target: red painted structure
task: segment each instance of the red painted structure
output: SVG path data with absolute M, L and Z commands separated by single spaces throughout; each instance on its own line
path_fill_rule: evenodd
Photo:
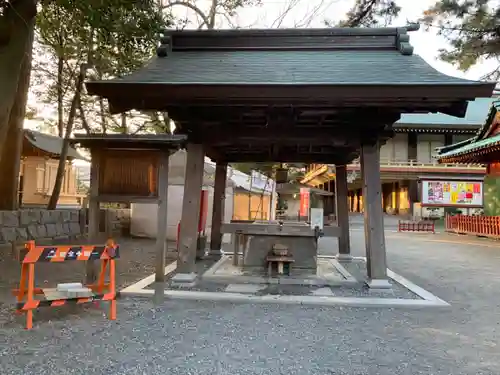
M 409 221 L 399 220 L 398 225 L 398 232 L 420 232 L 435 233 L 435 225 L 434 221 Z
M 445 219 L 445 230 L 448 232 L 473 235 L 498 239 L 500 239 L 500 216 L 480 216 L 458 215 L 447 215 Z

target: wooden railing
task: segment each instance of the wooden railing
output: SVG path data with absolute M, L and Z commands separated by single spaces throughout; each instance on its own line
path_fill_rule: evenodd
M 397 161 L 398 160 L 380 159 L 380 165 L 386 167 L 386 166 L 403 167 L 426 167 L 449 168 L 460 168 L 462 169 L 465 168 L 478 170 L 476 169 L 485 169 L 486 167 L 481 165 L 457 164 L 441 164 L 436 161 L 426 162 L 421 162 L 417 160 Z M 358 158 L 353 160 L 350 165 L 356 165 L 356 166 L 360 165 L 360 159 Z
M 500 216 L 481 216 L 459 215 L 446 215 L 445 220 L 445 230 L 448 232 L 494 238 L 496 239 L 500 239 Z
M 460 169 L 462 174 L 466 170 L 470 170 L 471 173 L 484 171 L 486 173 L 486 167 L 482 165 L 454 164 L 440 164 L 436 161 L 428 162 L 422 162 L 415 160 L 399 161 L 395 160 L 381 159 L 380 166 L 387 172 L 387 168 L 391 169 L 400 170 L 404 168 L 408 172 L 412 172 L 412 168 L 418 169 L 419 168 L 431 168 L 437 172 L 443 172 L 447 169 Z M 315 164 L 316 168 L 308 171 L 300 183 L 306 183 L 321 174 L 331 170 L 334 171 L 333 164 L 331 169 L 329 169 L 327 164 Z M 359 158 L 352 161 L 347 167 L 356 170 L 360 168 L 360 160 Z

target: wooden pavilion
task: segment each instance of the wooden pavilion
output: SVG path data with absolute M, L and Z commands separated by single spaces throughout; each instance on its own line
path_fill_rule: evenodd
M 91 158 L 91 183 L 89 195 L 89 215 L 88 233 L 90 241 L 97 241 L 99 237 L 99 213 L 100 203 L 106 202 L 133 203 L 145 202 L 158 204 L 158 234 L 156 240 L 157 255 L 156 270 L 157 281 L 163 281 L 167 246 L 167 221 L 169 156 L 181 147 L 187 137 L 180 135 L 138 135 L 132 136 L 124 134 L 78 134 L 70 141 L 90 150 Z M 94 283 L 97 273 L 94 262 L 89 260 L 86 269 L 86 283 Z
M 477 97 L 491 96 L 495 84 L 465 80 L 441 74 L 412 52 L 408 32 L 418 29 L 418 24 L 400 28 L 358 28 L 243 30 L 203 30 L 165 31 L 155 57 L 145 66 L 129 76 L 105 81 L 87 82 L 88 93 L 106 98 L 114 114 L 134 109 L 167 111 L 176 124 L 176 133 L 186 135 L 187 160 L 182 222 L 194 224 L 181 227 L 176 279 L 191 282 L 195 279 L 196 228 L 203 171 L 203 159 L 206 154 L 217 163 L 211 248 L 220 247 L 220 226 L 227 164 L 231 162 L 295 162 L 336 164 L 337 224 L 339 228 L 339 253 L 341 257 L 350 257 L 346 164 L 360 156 L 363 174 L 365 229 L 369 285 L 373 287 L 388 287 L 380 176 L 380 145 L 393 136 L 392 125 L 402 113 L 423 112 L 439 112 L 464 117 L 467 101 Z

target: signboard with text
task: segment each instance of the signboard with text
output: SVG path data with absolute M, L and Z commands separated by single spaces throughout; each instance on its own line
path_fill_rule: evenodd
M 423 180 L 421 187 L 422 188 L 421 201 L 422 206 L 451 207 L 461 207 L 478 208 L 483 207 L 483 198 L 484 194 L 482 181 L 457 181 L 435 180 Z
M 299 214 L 301 217 L 305 216 L 309 216 L 310 196 L 310 190 L 307 188 L 300 188 L 300 209 Z

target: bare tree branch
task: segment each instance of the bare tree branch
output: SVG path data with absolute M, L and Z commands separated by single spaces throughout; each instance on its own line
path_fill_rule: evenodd
M 199 7 L 192 3 L 188 1 L 177 0 L 175 1 L 171 1 L 166 4 L 163 8 L 164 9 L 170 8 L 176 6 L 183 6 L 192 10 L 201 18 L 203 22 L 200 26 L 201 29 L 204 25 L 208 25 L 207 26 L 211 24 L 211 19 L 205 15 L 205 14 Z M 218 0 L 214 0 L 215 2 Z
M 79 97 L 78 100 L 78 108 L 82 125 L 87 134 L 91 134 L 92 132 L 90 127 L 87 121 L 84 110 L 82 104 L 81 97 Z

